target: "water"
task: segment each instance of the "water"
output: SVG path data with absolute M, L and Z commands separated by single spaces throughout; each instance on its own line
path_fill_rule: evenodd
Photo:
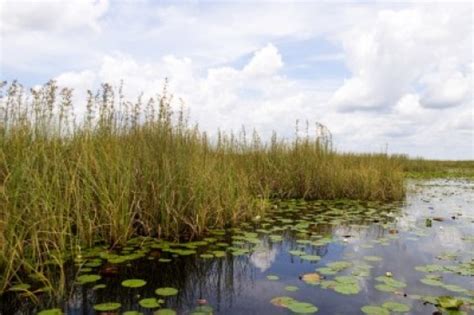
M 431 314 L 439 309 L 433 304 L 439 296 L 452 296 L 465 300 L 461 310 L 468 314 L 474 314 L 474 183 L 462 181 L 437 180 L 410 183 L 406 201 L 398 204 L 384 205 L 375 203 L 286 201 L 277 203 L 277 207 L 269 216 L 244 225 L 238 231 L 215 231 L 204 247 L 194 243 L 195 255 L 178 250 L 174 254 L 166 251 L 168 244 L 151 240 L 140 243 L 136 239 L 119 257 L 138 258 L 119 264 L 108 264 L 101 258 L 101 266 L 82 271 L 76 266 L 68 267 L 68 297 L 59 302 L 40 296 L 39 305 L 26 298 L 21 298 L 19 293 L 9 292 L 0 299 L 0 314 L 32 314 L 45 309 L 59 307 L 67 314 L 94 314 L 94 305 L 106 302 L 117 302 L 121 304 L 118 314 L 131 309 L 150 315 L 159 308 L 145 309 L 137 303 L 144 298 L 160 297 L 153 292 L 159 287 L 173 287 L 179 290 L 177 295 L 166 297 L 164 307 L 175 310 L 179 314 L 191 314 L 199 304 L 205 304 L 204 312 L 212 307 L 213 314 L 292 314 L 291 309 L 270 303 L 276 297 L 287 296 L 301 302 L 307 302 L 319 308 L 318 314 L 363 314 L 361 308 L 367 305 L 381 306 L 386 301 L 398 302 L 409 306 L 408 314 Z M 100 280 L 90 284 L 74 285 L 75 273 L 102 275 Z M 121 287 L 121 281 L 132 278 L 144 279 L 147 283 L 138 289 Z M 225 252 L 225 257 L 206 259 L 199 255 L 213 251 Z M 317 269 L 342 261 L 339 267 L 349 266 L 331 275 L 336 269 Z M 317 273 L 314 285 L 303 282 L 303 275 Z M 290 250 L 304 251 L 308 260 L 289 254 Z M 102 257 L 113 260 L 116 256 L 105 255 L 105 249 L 97 249 L 94 254 L 101 252 Z M 418 271 L 427 264 L 436 270 L 430 273 Z M 299 290 L 292 292 L 285 290 L 286 286 L 295 286 Z M 93 290 L 95 284 L 106 284 L 105 288 Z M 277 276 L 279 280 L 268 280 L 268 275 Z M 171 262 L 159 262 L 160 258 L 170 258 Z M 383 278 L 393 285 L 383 286 Z M 169 248 L 190 249 L 173 245 Z M 426 278 L 432 285 L 420 282 Z M 138 252 L 137 257 L 125 256 Z M 376 286 L 387 289 L 381 292 Z

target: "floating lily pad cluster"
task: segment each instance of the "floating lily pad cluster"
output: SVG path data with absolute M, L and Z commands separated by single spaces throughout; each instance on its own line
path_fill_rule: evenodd
M 347 276 L 337 276 L 332 280 L 325 280 L 321 282 L 321 287 L 324 288 L 331 289 L 338 293 L 345 295 L 350 295 L 359 293 L 361 289 L 359 285 L 359 279 L 358 277 L 346 275 Z
M 71 256 L 77 270 L 75 284 L 95 291 L 106 287 L 101 281 L 109 275 L 119 274 L 137 260 L 150 260 L 150 264 L 160 265 L 177 262 L 181 259 L 190 259 L 206 266 L 212 266 L 221 259 L 244 262 L 274 247 L 281 249 L 287 259 L 296 265 L 300 264 L 310 269 L 299 275 L 301 282 L 297 286 L 284 283 L 278 274 L 265 272 L 266 279 L 287 294 L 298 296 L 300 290 L 330 290 L 339 295 L 355 295 L 361 292 L 361 283 L 375 270 L 380 272 L 380 268 L 385 267 L 385 260 L 371 249 L 391 245 L 393 240 L 400 238 L 394 219 L 399 214 L 394 214 L 392 206 L 376 202 L 336 201 L 315 201 L 290 200 L 275 202 L 275 207 L 264 216 L 229 229 L 210 230 L 204 239 L 181 243 L 144 237 L 137 237 L 130 240 L 122 247 L 113 249 L 99 246 L 84 250 L 80 254 Z M 461 257 L 460 253 L 446 252 L 435 257 L 437 262 L 414 267 L 424 276 L 419 279 L 422 284 L 448 290 L 461 296 L 427 296 L 407 294 L 407 301 L 431 303 L 443 311 L 469 311 L 474 309 L 473 291 L 460 285 L 444 283 L 444 274 L 468 277 L 474 276 L 474 262 Z M 363 306 L 360 311 L 367 314 L 378 314 L 405 313 L 410 311 L 410 305 L 396 301 L 403 293 L 410 293 L 402 277 L 388 273 L 376 276 L 374 287 L 385 298 L 395 299 L 380 303 Z M 167 308 L 166 301 L 179 293 L 178 289 L 171 287 L 162 287 L 151 292 L 135 299 L 141 308 L 151 310 L 160 315 L 175 314 L 174 310 Z M 312 304 L 293 297 L 281 296 L 270 300 L 273 305 L 284 308 L 294 313 L 309 314 L 317 312 L 318 308 Z M 322 264 L 326 251 L 333 246 L 343 248 L 353 242 L 357 243 L 363 254 L 346 254 L 339 260 Z M 132 275 L 130 279 L 119 277 L 123 290 L 142 294 L 153 284 L 145 279 L 137 279 Z M 353 229 L 366 231 L 369 224 L 378 226 L 386 233 L 381 237 L 367 241 L 358 239 Z M 124 311 L 117 301 L 95 304 L 94 309 L 99 312 L 113 312 Z M 415 241 L 420 237 L 428 235 L 426 227 L 419 227 L 403 237 Z M 190 310 L 192 315 L 213 314 L 213 308 L 208 305 L 199 305 Z M 333 233 L 320 230 L 321 226 L 334 228 L 334 226 L 350 227 L 349 232 Z M 8 290 L 22 292 L 30 290 L 32 286 L 26 283 L 13 286 Z M 140 314 L 133 310 L 122 314 Z M 469 243 L 471 236 L 462 236 Z M 430 233 L 435 233 L 431 227 Z M 39 314 L 48 315 L 57 313 Z
M 288 309 L 294 313 L 301 314 L 313 314 L 317 312 L 318 308 L 314 305 L 310 303 L 306 302 L 299 301 L 293 298 L 285 296 L 279 296 L 281 297 L 277 297 L 273 298 L 270 302 L 274 305 L 278 307 L 282 307 Z
M 389 315 L 392 313 L 390 312 L 397 313 L 405 313 L 409 312 L 411 308 L 410 305 L 393 301 L 387 301 L 380 305 L 367 305 L 362 307 L 361 310 L 364 313 L 370 315 Z
M 406 283 L 400 280 L 394 279 L 393 277 L 385 276 L 379 276 L 374 279 L 379 283 L 375 285 L 375 288 L 380 291 L 387 292 L 396 292 L 406 287 Z

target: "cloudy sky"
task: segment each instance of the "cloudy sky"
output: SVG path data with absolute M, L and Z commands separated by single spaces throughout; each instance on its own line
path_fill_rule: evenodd
M 474 13 L 471 2 L 405 2 L 273 1 L 218 1 L 84 0 L 44 1 L 0 0 L 0 73 L 3 80 L 17 79 L 26 86 L 33 86 L 54 78 L 62 85 L 73 87 L 78 99 L 89 89 L 96 88 L 101 81 L 118 85 L 121 79 L 125 81 L 127 96 L 136 97 L 141 91 L 150 94 L 161 89 L 165 77 L 169 77 L 172 93 L 184 99 L 192 117 L 205 130 L 255 128 L 265 136 L 274 130 L 284 137 L 293 137 L 295 120 L 324 123 L 332 131 L 336 147 L 342 151 L 360 151 L 400 153 L 439 159 L 474 159 L 473 43 Z

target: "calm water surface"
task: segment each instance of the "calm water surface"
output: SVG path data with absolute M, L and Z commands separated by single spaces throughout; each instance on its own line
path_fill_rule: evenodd
M 99 248 L 89 254 L 90 258 L 82 260 L 82 269 L 77 266 L 69 267 L 68 295 L 62 302 L 40 297 L 39 304 L 32 303 L 28 298 L 20 298 L 18 293 L 9 292 L 0 299 L 0 314 L 35 314 L 42 310 L 58 307 L 68 314 L 95 314 L 94 305 L 106 302 L 117 302 L 122 305 L 117 313 L 133 310 L 146 314 L 152 314 L 159 309 L 147 309 L 137 303 L 143 298 L 156 297 L 155 290 L 161 287 L 173 287 L 179 290 L 177 295 L 166 297 L 164 307 L 175 310 L 179 314 L 192 314 L 200 303 L 206 303 L 207 307 L 200 311 L 212 309 L 214 314 L 292 314 L 291 309 L 270 303 L 273 298 L 285 296 L 314 305 L 319 309 L 317 314 L 363 314 L 361 307 L 368 305 L 380 306 L 387 301 L 399 302 L 409 306 L 408 314 L 431 314 L 437 310 L 436 306 L 423 301 L 446 295 L 464 299 L 463 311 L 467 314 L 474 314 L 474 281 L 474 183 L 465 181 L 437 180 L 410 183 L 406 202 L 384 206 L 378 203 L 285 201 L 276 203 L 274 211 L 269 215 L 233 231 L 215 231 L 206 241 L 207 245 L 192 243 L 186 247 L 150 240 L 135 240 L 116 257 Z M 101 279 L 93 283 L 77 285 L 76 274 L 101 274 Z M 132 278 L 144 279 L 147 283 L 138 289 L 121 287 L 121 281 Z M 116 264 L 106 262 L 132 254 L 138 252 L 139 258 Z M 313 283 L 304 282 L 304 275 L 317 273 Z M 86 263 L 96 260 L 101 264 L 86 270 Z M 106 288 L 94 289 L 96 284 L 105 284 Z M 296 286 L 298 290 L 289 292 L 287 286 Z M 437 280 L 427 285 L 421 279 Z M 209 258 L 202 253 L 225 257 Z M 278 280 L 269 280 L 266 276 L 277 276 Z M 430 272 L 424 272 L 427 265 L 432 265 Z

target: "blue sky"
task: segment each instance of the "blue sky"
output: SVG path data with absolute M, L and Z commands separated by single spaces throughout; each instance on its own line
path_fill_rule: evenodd
M 36 86 L 54 77 L 61 85 L 73 87 L 78 108 L 83 107 L 85 90 L 95 88 L 103 81 L 118 85 L 123 78 L 128 96 L 135 97 L 141 92 L 150 95 L 160 90 L 165 77 L 169 78 L 172 92 L 185 101 L 192 119 L 205 130 L 255 128 L 265 136 L 273 130 L 288 138 L 294 135 L 295 120 L 324 123 L 333 132 L 336 147 L 341 151 L 378 152 L 387 148 L 390 153 L 400 153 L 439 159 L 474 159 L 473 107 L 473 5 L 469 2 L 387 2 L 243 1 L 183 1 L 45 0 L 41 1 L 3 0 L 0 6 L 0 30 L 1 34 L 0 77 L 10 81 L 16 78 L 26 86 Z

